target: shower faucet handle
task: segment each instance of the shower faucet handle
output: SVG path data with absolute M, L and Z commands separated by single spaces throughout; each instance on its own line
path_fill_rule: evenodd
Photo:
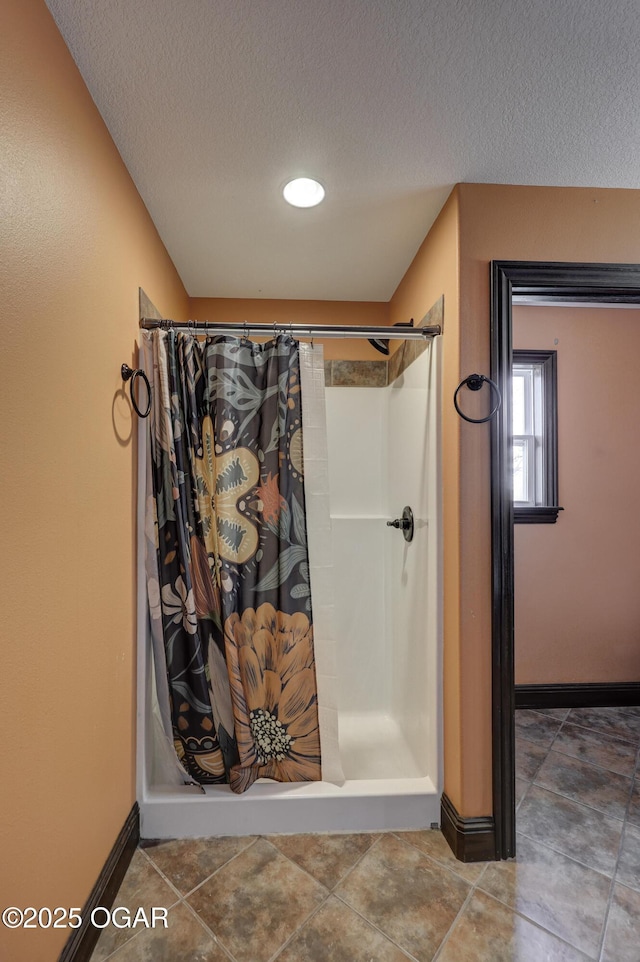
M 402 517 L 391 521 L 387 521 L 385 525 L 402 530 L 405 539 L 408 543 L 413 539 L 414 529 L 414 520 L 412 511 L 410 507 L 406 506 L 403 511 Z
M 409 527 L 409 522 L 404 518 L 398 519 L 398 518 L 394 520 L 385 522 L 389 526 L 396 528 L 401 528 L 403 529 Z

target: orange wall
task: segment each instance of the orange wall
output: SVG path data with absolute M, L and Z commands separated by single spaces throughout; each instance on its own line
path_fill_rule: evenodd
M 489 324 L 489 267 L 491 259 L 626 263 L 640 263 L 640 191 L 609 189 L 522 187 L 464 183 L 458 187 L 460 211 L 460 378 L 476 371 L 488 374 L 490 345 Z M 462 707 L 461 738 L 463 783 L 459 811 L 464 816 L 483 815 L 491 811 L 491 560 L 490 537 L 490 454 L 488 425 L 460 424 L 460 646 L 461 679 L 459 697 Z M 450 334 L 451 313 L 446 313 L 445 340 Z
M 542 307 L 514 307 L 513 348 L 557 350 L 558 393 L 559 502 L 564 508 L 555 525 L 515 525 L 515 633 L 516 683 L 526 684 L 639 681 L 640 675 L 640 514 L 636 508 L 640 485 L 640 448 L 635 442 L 636 425 L 640 422 L 640 395 L 637 384 L 638 359 L 640 355 L 640 310 Z
M 163 311 L 180 319 L 189 313 L 185 291 L 70 56 L 42 0 L 4 0 L 0 46 L 3 212 L 0 222 L 0 272 L 3 303 L 0 386 L 2 417 L 0 452 L 3 507 L 3 550 L 0 565 L 3 605 L 0 716 L 5 748 L 0 793 L 0 906 L 83 906 L 134 801 L 134 440 L 135 420 L 121 391 L 120 364 L 132 361 L 137 332 L 139 284 Z M 12 932 L 0 927 L 0 958 L 17 962 L 53 962 L 68 934 L 63 930 Z
M 211 298 L 191 298 L 190 303 L 191 319 L 215 322 L 238 323 L 301 323 L 333 325 L 384 326 L 389 325 L 389 305 L 385 302 L 362 302 Z M 327 339 L 323 341 L 325 359 L 364 360 L 383 360 L 383 355 L 362 339 L 346 339 Z

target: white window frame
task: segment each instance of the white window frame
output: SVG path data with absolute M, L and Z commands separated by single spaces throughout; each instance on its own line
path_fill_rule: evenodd
M 557 398 L 556 351 L 524 351 L 514 350 L 512 369 L 512 404 L 514 400 L 513 387 L 518 377 L 523 385 L 523 423 L 517 426 L 522 430 L 512 434 L 513 480 L 516 488 L 515 461 L 516 449 L 520 448 L 523 454 L 524 472 L 521 478 L 522 497 L 516 501 L 514 492 L 514 521 L 528 523 L 555 523 L 560 508 L 557 503 L 558 495 L 557 451 Z

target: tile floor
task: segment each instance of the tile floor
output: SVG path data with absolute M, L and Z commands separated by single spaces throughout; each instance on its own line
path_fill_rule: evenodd
M 513 861 L 465 865 L 455 860 L 439 831 L 352 835 L 277 836 L 141 843 L 114 903 L 131 907 L 166 906 L 169 927 L 137 931 L 104 929 L 91 962 L 323 962 L 587 962 L 640 962 L 640 708 L 517 712 L 518 855 Z

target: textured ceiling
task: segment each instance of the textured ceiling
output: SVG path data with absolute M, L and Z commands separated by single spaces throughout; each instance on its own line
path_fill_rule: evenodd
M 606 4 L 578 0 L 255 0 L 46 0 L 190 295 L 195 296 L 388 300 L 454 184 L 459 181 L 640 188 L 640 0 L 612 0 Z M 325 183 L 327 199 L 311 211 L 289 208 L 280 196 L 284 181 L 297 175 L 313 175 Z

